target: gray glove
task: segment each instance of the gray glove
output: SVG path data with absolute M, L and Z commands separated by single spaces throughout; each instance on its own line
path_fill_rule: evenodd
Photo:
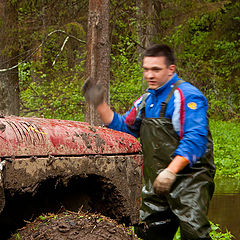
M 82 90 L 85 98 L 89 103 L 94 105 L 95 108 L 102 103 L 103 103 L 104 99 L 104 96 L 105 92 L 103 86 L 99 84 L 93 85 L 92 81 L 88 78 L 83 85 Z
M 153 184 L 153 189 L 155 193 L 155 194 L 160 195 L 169 192 L 172 185 L 176 179 L 176 174 L 173 173 L 167 169 L 164 169 L 156 178 Z

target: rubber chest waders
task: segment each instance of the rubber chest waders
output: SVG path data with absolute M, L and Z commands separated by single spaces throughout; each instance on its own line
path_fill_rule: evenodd
M 140 213 L 141 220 L 147 223 L 148 228 L 145 233 L 141 228 L 136 229 L 140 237 L 153 240 L 158 239 L 172 239 L 179 225 L 181 230 L 181 239 L 191 240 L 192 239 L 212 239 L 209 237 L 210 225 L 207 217 L 209 202 L 213 194 L 214 188 L 214 184 L 213 180 L 215 172 L 215 167 L 213 159 L 213 151 L 212 138 L 209 131 L 208 137 L 209 138 L 206 154 L 191 167 L 187 166 L 182 171 L 177 174 L 177 178 L 172 187 L 169 194 L 158 196 L 154 194 L 152 185 L 155 179 L 160 172 L 169 165 L 174 156 L 174 152 L 179 144 L 180 139 L 174 129 L 170 119 L 165 118 L 165 112 L 167 105 L 175 90 L 183 81 L 179 80 L 175 84 L 165 101 L 161 105 L 161 110 L 159 118 L 144 118 L 145 103 L 146 95 L 142 106 L 143 118 L 140 130 L 140 136 L 144 157 L 143 173 L 144 179 L 144 185 L 142 191 L 142 207 Z

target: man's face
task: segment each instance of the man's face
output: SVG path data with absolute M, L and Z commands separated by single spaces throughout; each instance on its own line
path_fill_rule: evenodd
M 143 65 L 144 73 L 143 72 L 144 77 L 148 84 L 148 87 L 151 89 L 156 89 L 160 87 L 166 83 L 173 75 L 175 70 L 175 65 L 171 65 L 167 67 L 166 63 L 165 62 L 165 57 L 159 56 L 161 57 L 144 57 L 143 61 Z

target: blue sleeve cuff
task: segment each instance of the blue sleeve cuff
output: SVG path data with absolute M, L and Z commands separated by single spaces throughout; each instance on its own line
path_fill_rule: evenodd
M 115 129 L 117 124 L 116 125 L 117 119 L 117 113 L 114 112 L 114 114 L 113 119 L 111 123 L 107 125 L 108 128 Z
M 138 133 L 137 132 L 131 131 L 131 130 L 125 122 L 126 117 L 125 116 L 124 114 L 123 116 L 119 114 L 114 112 L 113 120 L 112 121 L 107 127 L 112 129 L 115 130 L 127 133 L 132 135 L 137 138 L 138 137 Z

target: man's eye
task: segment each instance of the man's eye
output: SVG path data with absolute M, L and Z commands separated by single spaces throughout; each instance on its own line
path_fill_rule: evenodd
M 154 68 L 150 69 L 144 68 L 143 71 L 146 72 L 150 71 L 154 72 L 158 72 L 162 70 L 159 68 Z

